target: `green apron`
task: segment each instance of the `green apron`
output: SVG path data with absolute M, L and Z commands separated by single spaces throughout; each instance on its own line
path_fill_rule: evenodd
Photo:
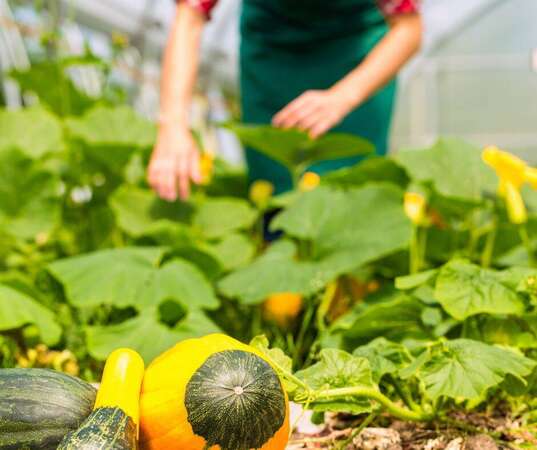
M 266 124 L 271 122 L 273 115 L 305 91 L 313 89 L 327 89 L 357 66 L 387 31 L 386 23 L 374 0 L 244 0 L 241 23 L 241 81 L 243 121 L 247 123 Z M 387 139 L 395 91 L 394 81 L 345 118 L 344 122 L 332 130 L 350 133 L 366 138 L 375 143 L 377 154 L 385 154 L 387 149 Z M 278 194 L 292 188 L 292 179 L 287 169 L 275 161 L 252 149 L 246 149 L 246 156 L 250 181 L 264 179 L 273 183 Z M 320 162 L 308 169 L 320 174 L 357 163 L 359 158 L 346 159 Z

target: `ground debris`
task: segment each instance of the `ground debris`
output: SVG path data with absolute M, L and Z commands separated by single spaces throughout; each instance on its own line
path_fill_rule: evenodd
M 359 434 L 347 448 L 347 450 L 402 450 L 401 442 L 401 438 L 399 434 L 396 430 L 388 428 L 366 428 Z

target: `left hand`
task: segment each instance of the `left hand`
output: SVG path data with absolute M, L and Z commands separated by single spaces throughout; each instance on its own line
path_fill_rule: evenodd
M 322 135 L 341 122 L 351 111 L 355 106 L 349 96 L 335 89 L 328 89 L 326 90 L 311 90 L 304 93 L 290 103 L 273 117 L 273 125 L 282 128 L 291 128 L 295 127 L 301 130 L 309 133 L 310 137 L 316 138 Z

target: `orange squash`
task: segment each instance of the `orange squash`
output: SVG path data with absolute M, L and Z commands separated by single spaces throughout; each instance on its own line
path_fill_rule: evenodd
M 270 296 L 266 299 L 263 305 L 263 310 L 265 318 L 274 322 L 275 322 L 282 327 L 288 326 L 298 315 L 302 309 L 303 305 L 302 297 L 300 294 L 290 293 L 278 293 Z
M 183 341 L 154 360 L 145 373 L 140 404 L 140 444 L 142 449 L 155 450 L 242 450 L 247 449 L 284 450 L 288 441 L 289 429 L 289 411 L 288 400 L 279 378 L 274 369 L 261 353 L 251 347 L 222 334 L 214 334 L 202 338 Z

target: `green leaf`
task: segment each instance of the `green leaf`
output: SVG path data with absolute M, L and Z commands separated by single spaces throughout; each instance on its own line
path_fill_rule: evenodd
M 17 81 L 20 87 L 23 92 L 31 92 L 37 95 L 41 103 L 45 105 L 55 113 L 61 116 L 76 115 L 81 114 L 96 103 L 96 100 L 89 97 L 77 89 L 65 70 L 66 66 L 62 61 L 52 60 L 45 60 L 38 62 L 32 61 L 32 65 L 29 69 L 22 71 L 13 71 L 9 73 L 9 76 Z
M 236 123 L 225 125 L 238 136 L 244 146 L 253 148 L 286 166 L 292 173 L 299 166 L 304 168 L 311 165 L 317 161 L 342 158 L 362 155 L 374 152 L 374 146 L 364 139 L 351 135 L 340 133 L 330 133 L 316 140 L 310 139 L 307 133 L 294 129 L 280 129 L 265 125 L 247 125 Z
M 59 196 L 60 183 L 58 179 L 52 174 L 42 169 L 39 163 L 28 158 L 16 150 L 0 152 L 0 228 L 17 237 L 26 239 L 34 238 L 41 233 L 49 233 L 59 221 L 61 209 L 61 202 Z
M 172 328 L 160 322 L 154 313 L 146 312 L 139 316 L 116 325 L 86 327 L 86 337 L 89 353 L 98 360 L 105 360 L 111 352 L 118 348 L 126 347 L 136 350 L 144 359 L 147 365 L 160 354 L 184 339 L 199 337 L 211 333 L 220 332 L 219 328 L 202 312 L 197 310 L 191 310 L 185 318 Z
M 386 182 L 395 184 L 404 189 L 409 181 L 408 177 L 404 169 L 397 164 L 394 160 L 382 157 L 370 157 L 356 165 L 331 172 L 322 177 L 322 184 L 347 188 L 354 187 L 358 187 L 371 182 Z
M 337 265 L 341 274 L 355 269 L 362 265 L 388 255 L 407 246 L 411 236 L 411 225 L 403 210 L 403 194 L 401 190 L 392 185 L 368 185 L 362 188 L 343 191 L 322 187 L 303 195 L 288 209 L 276 217 L 271 227 L 273 230 L 280 229 L 292 236 L 303 240 L 312 241 L 316 260 L 324 260 L 325 266 Z
M 211 253 L 216 256 L 222 267 L 227 271 L 234 270 L 245 266 L 251 262 L 255 255 L 256 249 L 254 244 L 251 239 L 242 234 L 235 233 L 224 237 L 221 241 L 209 246 Z
M 57 344 L 61 336 L 61 328 L 56 321 L 54 314 L 31 297 L 4 284 L 0 284 L 0 331 L 6 331 L 20 328 L 26 325 L 33 324 L 39 329 L 42 340 L 48 345 L 53 345 Z
M 228 297 L 238 299 L 245 304 L 259 304 L 268 296 L 275 293 L 290 292 L 310 295 L 321 289 L 336 276 L 333 272 L 318 263 L 297 261 L 295 257 L 296 253 L 296 248 L 294 244 L 284 240 L 273 244 L 266 253 L 257 259 L 251 264 L 234 272 L 222 279 L 219 285 L 219 290 Z
M 479 267 L 464 260 L 453 260 L 442 267 L 437 278 L 435 292 L 435 297 L 450 315 L 459 320 L 463 320 L 471 316 L 482 313 L 503 314 L 512 314 L 519 315 L 524 312 L 524 302 L 517 293 L 502 283 L 497 272 Z
M 49 265 L 49 270 L 64 286 L 68 300 L 76 307 L 88 307 L 109 304 L 120 308 L 132 306 L 139 310 L 154 307 L 166 299 L 176 300 L 189 309 L 202 308 L 213 308 L 218 306 L 218 302 L 209 283 L 197 268 L 186 261 L 174 260 L 162 266 L 158 267 L 165 250 L 161 248 L 138 248 L 134 247 L 100 251 L 58 261 Z
M 200 271 L 194 266 L 186 261 L 177 259 L 166 263 L 159 270 L 154 270 L 152 276 L 146 279 L 143 287 L 140 291 L 136 300 L 139 305 L 151 306 L 156 301 L 167 299 L 175 299 L 190 309 L 195 309 L 204 308 L 213 309 L 219 307 L 219 301 L 215 296 L 211 285 Z
M 244 200 L 232 198 L 213 198 L 205 201 L 199 206 L 195 214 L 193 222 L 196 227 L 198 227 L 206 238 L 211 239 L 224 237 L 233 232 L 251 228 L 255 222 L 258 216 L 258 212 L 250 206 L 248 202 Z
M 411 363 L 413 359 L 406 347 L 400 344 L 389 341 L 382 337 L 372 340 L 369 344 L 357 348 L 353 353 L 354 356 L 366 358 L 369 362 L 372 371 L 373 379 L 378 384 L 386 374 L 397 374 L 402 369 L 406 367 Z
M 433 147 L 422 150 L 406 150 L 398 153 L 397 160 L 407 171 L 411 178 L 416 182 L 431 183 L 437 192 L 446 197 L 464 201 L 476 202 L 482 200 L 484 191 L 495 192 L 498 182 L 494 173 L 481 159 L 481 149 L 458 139 L 449 138 L 439 140 Z
M 480 340 L 488 343 L 522 349 L 537 348 L 537 316 L 534 312 L 533 314 L 525 314 L 523 318 L 513 317 L 498 317 L 488 316 L 484 317 L 480 326 Z
M 137 115 L 131 108 L 126 106 L 110 107 L 98 105 L 79 118 L 66 119 L 66 125 L 72 137 L 84 143 L 84 149 L 88 156 L 108 169 L 123 176 L 123 170 L 136 150 L 150 149 L 156 138 L 156 128 L 153 124 Z
M 276 348 L 271 348 L 268 340 L 265 335 L 260 335 L 255 337 L 254 337 L 250 343 L 250 347 L 251 346 L 259 351 L 285 371 L 291 373 L 292 373 L 292 359 L 285 354 L 282 349 Z
M 156 136 L 156 129 L 155 125 L 138 115 L 131 107 L 125 106 L 117 106 L 113 107 L 98 105 L 93 108 L 80 118 L 73 118 L 66 121 L 67 126 L 72 136 L 77 138 L 89 145 L 97 147 L 108 146 L 138 148 L 149 148 L 154 144 Z
M 6 150 L 15 149 L 19 150 L 28 157 L 35 158 L 39 158 L 49 153 L 58 152 L 64 150 L 65 146 L 62 127 L 60 121 L 53 115 L 47 111 L 41 108 L 33 108 L 14 111 L 0 110 L 0 152 Z
M 357 307 L 349 313 L 338 320 L 333 326 L 334 330 L 339 330 L 343 331 L 346 338 L 361 343 L 365 343 L 377 337 L 383 336 L 388 339 L 397 340 L 403 337 L 408 337 L 422 333 L 422 327 L 420 319 L 424 305 L 418 300 L 412 297 L 402 294 L 392 296 L 388 297 L 386 301 L 379 302 L 363 308 Z
M 119 227 L 131 236 L 136 237 L 147 235 L 159 235 L 165 232 L 174 234 L 177 239 L 182 235 L 187 242 L 192 239 L 192 233 L 187 225 L 193 213 L 193 208 L 190 204 L 183 202 L 166 202 L 158 198 L 152 191 L 129 185 L 123 185 L 114 192 L 109 199 L 109 204 L 115 215 Z
M 331 349 L 323 349 L 320 354 L 320 361 L 309 368 L 300 371 L 295 374 L 298 378 L 305 382 L 309 387 L 315 390 L 321 390 L 341 388 L 360 387 L 375 388 L 372 377 L 371 369 L 366 358 L 353 356 L 341 350 Z M 341 400 L 333 401 L 316 401 L 310 407 L 315 411 L 320 411 L 343 412 L 354 414 L 359 414 L 371 411 L 371 404 L 369 400 L 363 398 L 349 397 Z
M 409 290 L 417 288 L 427 283 L 433 279 L 438 272 L 439 271 L 435 269 L 426 271 L 415 274 L 405 276 L 397 277 L 395 281 L 395 285 L 397 289 L 404 290 Z
M 528 376 L 536 365 L 535 362 L 511 350 L 494 346 L 468 339 L 457 339 L 443 343 L 439 348 L 428 350 L 418 358 L 420 362 L 415 374 L 423 383 L 428 396 L 434 400 L 440 397 L 446 397 L 461 400 L 470 400 L 480 398 L 491 388 L 500 385 L 509 374 L 524 383 L 524 377 Z

